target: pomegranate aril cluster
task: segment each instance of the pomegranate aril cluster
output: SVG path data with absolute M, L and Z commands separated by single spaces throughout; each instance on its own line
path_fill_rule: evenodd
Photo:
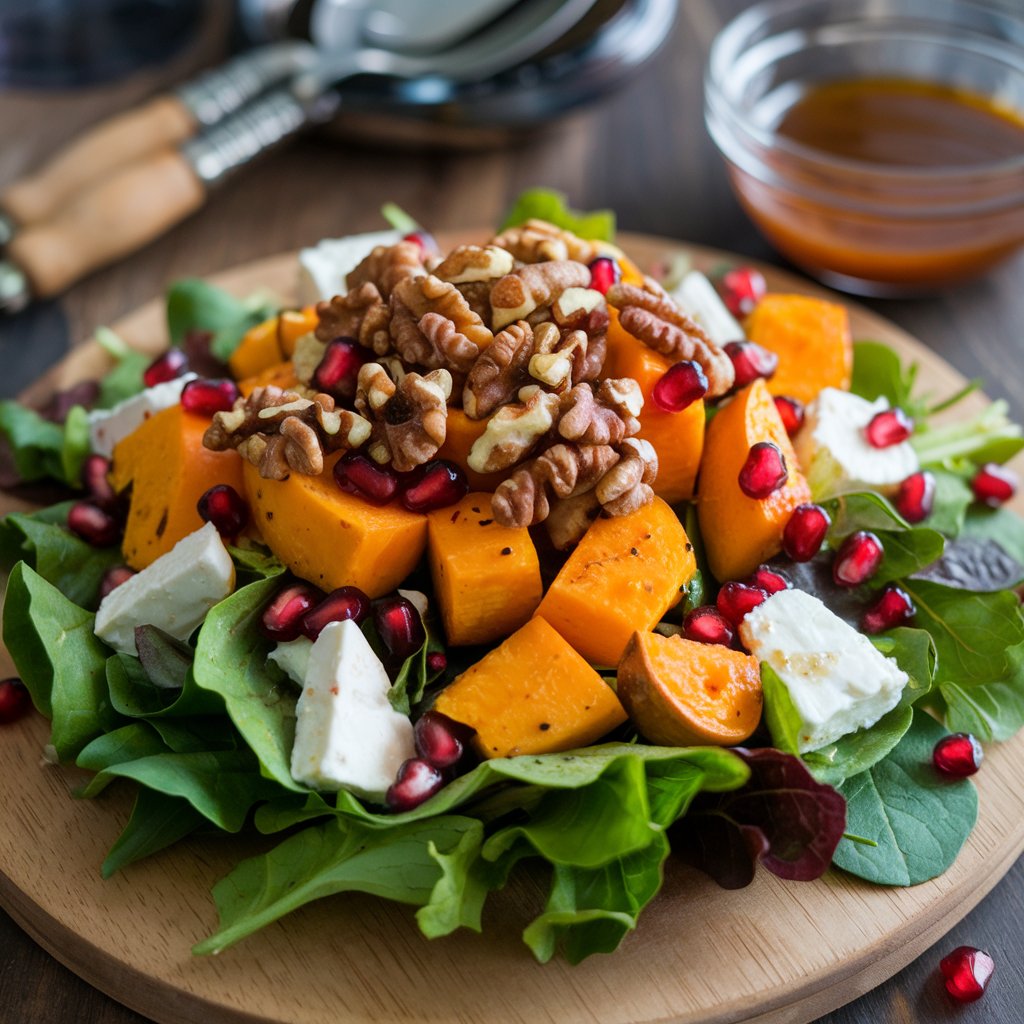
M 730 646 L 734 637 L 734 629 L 730 621 L 715 606 L 705 605 L 693 609 L 685 615 L 682 625 L 682 635 L 687 639 L 695 642 Z
M 229 412 L 240 395 L 237 385 L 231 379 L 197 379 L 189 381 L 183 388 L 181 396 L 181 405 L 186 411 L 211 418 L 216 412 Z
M 265 608 L 261 616 L 260 627 L 263 634 L 270 639 L 277 642 L 291 642 L 303 634 L 303 619 L 306 614 L 323 600 L 324 595 L 317 589 L 306 583 L 295 583 L 283 587 Z
M 601 256 L 592 261 L 589 265 L 591 276 L 590 287 L 602 294 L 606 294 L 610 287 L 621 280 L 622 273 L 618 261 L 611 257 Z
M 411 758 L 402 763 L 398 771 L 395 782 L 388 789 L 385 796 L 385 803 L 389 809 L 398 813 L 413 810 L 442 788 L 445 782 L 445 776 L 440 770 L 424 758 Z
M 10 677 L 0 681 L 0 725 L 13 723 L 25 715 L 31 706 L 31 699 L 27 689 L 19 677 Z
M 940 969 L 946 990 L 951 997 L 959 1002 L 971 1002 L 980 998 L 984 993 L 995 969 L 994 960 L 985 950 L 967 946 L 959 946 L 940 961 Z
M 342 399 L 352 399 L 356 393 L 359 370 L 368 360 L 367 350 L 360 346 L 354 339 L 342 337 L 335 339 L 328 344 L 323 357 L 313 373 L 312 384 L 317 390 Z
M 716 600 L 716 607 L 722 615 L 736 629 L 749 612 L 766 600 L 768 593 L 759 587 L 734 581 L 724 583 L 718 593 Z
M 761 589 L 769 596 L 782 590 L 791 588 L 792 584 L 785 574 L 770 566 L 762 564 L 758 566 L 746 581 L 748 585 Z
M 391 501 L 399 491 L 399 476 L 389 465 L 381 465 L 359 452 L 350 452 L 336 462 L 333 471 L 335 480 L 340 489 L 359 496 L 375 505 L 384 505 Z
M 135 575 L 136 571 L 125 565 L 119 565 L 107 569 L 101 579 L 98 590 L 98 599 L 102 601 L 106 597 L 119 586 Z
M 118 511 L 122 503 L 109 480 L 111 465 L 110 460 L 100 454 L 90 454 L 83 461 L 81 473 L 81 482 L 91 503 L 110 512 Z
M 422 648 L 426 638 L 422 619 L 416 607 L 405 597 L 399 595 L 378 600 L 373 607 L 373 622 L 379 636 L 387 649 L 396 660 L 403 661 Z
M 77 501 L 70 507 L 67 517 L 67 526 L 69 530 L 87 543 L 95 547 L 111 547 L 120 541 L 122 529 L 121 522 L 108 511 L 89 501 Z
M 694 361 L 682 361 L 672 365 L 655 384 L 651 394 L 653 403 L 661 410 L 668 413 L 679 413 L 705 396 L 709 387 L 706 375 L 700 364 Z
M 408 511 L 419 512 L 427 512 L 457 503 L 468 493 L 469 488 L 465 473 L 459 466 L 445 460 L 436 460 L 427 463 L 412 471 L 402 488 L 401 503 Z
M 782 542 L 783 550 L 790 559 L 797 562 L 810 561 L 820 550 L 831 524 L 831 520 L 827 512 L 820 506 L 813 504 L 801 504 L 794 509 L 784 528 Z
M 343 621 L 351 619 L 360 625 L 370 614 L 372 606 L 370 598 L 359 588 L 352 586 L 344 586 L 334 590 L 302 615 L 300 632 L 309 639 L 315 641 L 325 627 L 330 623 Z
M 979 770 L 984 756 L 982 746 L 973 735 L 966 733 L 955 733 L 944 737 L 937 742 L 934 748 L 932 757 L 935 768 L 944 775 L 955 778 L 964 778 L 974 774 Z
M 212 523 L 220 535 L 229 541 L 237 538 L 247 524 L 250 512 L 248 503 L 230 484 L 218 484 L 208 489 L 197 501 L 197 513 L 206 522 Z
M 805 418 L 805 408 L 803 402 L 793 397 L 781 395 L 774 397 L 773 401 L 788 435 L 793 437 L 803 425 Z
M 861 624 L 863 631 L 870 634 L 877 634 L 906 624 L 914 616 L 916 609 L 909 595 L 897 585 L 889 585 L 866 611 L 862 617 Z
M 153 387 L 159 384 L 168 382 L 185 374 L 189 368 L 188 359 L 182 348 L 172 347 L 152 361 L 143 372 L 143 381 L 146 387 Z
M 907 440 L 913 432 L 914 427 L 913 420 L 901 409 L 897 407 L 878 412 L 872 419 L 865 428 L 865 438 L 872 447 L 880 449 L 890 447 Z
M 894 502 L 896 509 L 905 520 L 912 524 L 919 523 L 930 515 L 934 506 L 936 483 L 934 475 L 927 471 L 918 471 L 901 482 Z
M 473 730 L 437 711 L 431 710 L 423 714 L 416 722 L 414 728 L 414 739 L 417 755 L 440 770 L 453 769 L 465 756 L 469 740 L 473 734 Z
M 987 463 L 978 470 L 970 483 L 975 499 L 991 507 L 999 507 L 1015 495 L 1019 486 L 1019 480 L 1016 473 L 996 463 Z
M 751 448 L 738 477 L 739 486 L 745 495 L 753 499 L 765 499 L 784 486 L 788 479 L 788 472 L 784 456 L 780 448 L 773 441 L 757 442 Z
M 857 531 L 845 539 L 836 553 L 833 563 L 833 581 L 840 586 L 853 587 L 864 583 L 873 577 L 878 570 L 884 557 L 884 550 L 880 541 L 876 535 L 868 531 Z
M 778 355 L 751 341 L 734 341 L 726 344 L 723 349 L 732 362 L 735 375 L 734 387 L 739 390 L 759 378 L 768 379 L 774 374 L 778 366 Z
M 725 273 L 721 279 L 720 288 L 723 301 L 734 317 L 741 319 L 750 314 L 767 291 L 767 284 L 763 274 L 753 267 L 739 267 Z

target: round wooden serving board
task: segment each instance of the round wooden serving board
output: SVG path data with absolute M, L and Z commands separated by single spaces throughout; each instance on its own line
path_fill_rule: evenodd
M 834 871 L 815 883 L 785 883 L 762 870 L 748 889 L 726 892 L 695 871 L 670 862 L 663 890 L 617 953 L 570 967 L 563 961 L 535 964 L 518 935 L 543 904 L 543 888 L 528 875 L 494 897 L 485 915 L 483 936 L 467 933 L 429 942 L 419 935 L 409 909 L 362 896 L 332 897 L 305 908 L 214 958 L 194 958 L 189 949 L 217 925 L 210 887 L 261 840 L 235 837 L 188 841 L 102 882 L 98 868 L 127 817 L 131 794 L 122 786 L 93 802 L 72 798 L 83 774 L 43 763 L 48 723 L 33 715 L 0 736 L 0 904 L 30 935 L 73 971 L 123 1003 L 163 1024 L 333 1024 L 337 1022 L 483 1022 L 490 1024 L 645 1024 L 649 1022 L 803 1024 L 865 993 L 910 962 L 971 909 L 1005 873 L 1024 848 L 1024 736 L 990 750 L 977 781 L 982 803 L 978 825 L 955 865 L 941 878 L 910 889 L 881 888 Z M 947 394 L 963 383 L 960 375 L 905 332 L 851 305 L 854 337 L 880 339 L 920 365 L 920 386 Z M 295 276 L 295 258 L 287 254 L 226 272 L 214 280 L 239 294 L 268 286 L 288 296 Z M 154 353 L 166 344 L 162 301 L 155 300 L 113 326 L 134 345 Z M 103 370 L 104 355 L 87 343 L 29 391 L 29 399 Z M 681 246 L 648 237 L 625 237 L 623 247 L 645 268 Z M 764 266 L 771 289 L 827 294 L 809 283 Z M 707 269 L 731 258 L 725 253 L 691 249 L 694 265 Z

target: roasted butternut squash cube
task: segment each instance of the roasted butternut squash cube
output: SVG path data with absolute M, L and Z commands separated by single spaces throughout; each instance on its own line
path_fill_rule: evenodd
M 131 486 L 131 495 L 123 545 L 124 560 L 134 569 L 142 569 L 167 552 L 182 538 L 204 526 L 196 506 L 203 492 L 218 484 L 228 484 L 243 493 L 242 460 L 235 451 L 215 452 L 203 447 L 202 438 L 210 422 L 208 418 L 187 412 L 178 404 L 158 412 L 114 447 L 111 479 L 114 487 L 119 493 Z
M 270 550 L 296 574 L 327 591 L 346 585 L 356 586 L 375 598 L 394 590 L 409 574 L 425 552 L 427 533 L 426 517 L 395 505 L 376 507 L 357 496 L 340 491 L 331 472 L 339 455 L 328 460 L 323 473 L 315 477 L 294 472 L 284 481 L 262 479 L 253 465 L 244 462 L 244 485 L 256 525 Z
M 294 364 L 289 360 L 276 363 L 247 378 L 238 381 L 239 392 L 247 398 L 257 387 L 275 386 L 283 390 L 294 389 L 299 383 L 294 368 Z
M 539 560 L 528 530 L 503 527 L 494 521 L 490 504 L 491 494 L 484 492 L 472 492 L 455 505 L 428 513 L 428 554 L 433 580 L 448 643 L 455 645 L 487 643 L 509 635 L 528 621 L 540 602 L 542 591 Z
M 631 515 L 596 519 L 549 587 L 536 613 L 548 621 L 587 661 L 604 666 L 616 666 L 635 630 L 650 631 L 680 598 L 682 590 L 696 571 L 696 559 L 684 528 L 670 506 L 659 498 Z
M 543 619 L 536 616 L 465 672 L 438 696 L 435 709 L 475 729 L 474 746 L 482 757 L 491 758 L 556 752 L 592 744 L 627 718 L 614 692 L 585 660 Z
M 468 462 L 469 452 L 477 439 L 484 433 L 488 419 L 473 420 L 460 408 L 448 408 L 445 441 L 437 453 L 437 457 L 454 463 L 464 470 L 470 487 L 475 491 L 486 491 L 493 492 L 505 477 L 505 473 L 482 474 L 470 469 Z
M 244 380 L 254 376 L 292 356 L 298 339 L 316 327 L 318 320 L 314 307 L 306 307 L 300 310 L 287 310 L 260 323 L 248 330 L 235 350 L 229 358 L 229 367 L 236 380 Z

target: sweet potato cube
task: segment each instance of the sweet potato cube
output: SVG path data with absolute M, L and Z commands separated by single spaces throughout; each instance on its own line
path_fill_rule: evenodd
M 608 354 L 604 368 L 604 376 L 615 378 L 630 377 L 639 383 L 644 399 L 638 436 L 650 442 L 658 454 L 658 474 L 653 486 L 656 494 L 671 504 L 692 498 L 703 447 L 706 417 L 703 401 L 696 401 L 682 411 L 673 413 L 663 411 L 656 406 L 651 397 L 655 385 L 675 362 L 656 352 L 621 328 L 614 314 L 608 328 Z
M 227 484 L 242 492 L 242 460 L 235 451 L 215 452 L 203 447 L 202 438 L 210 422 L 208 418 L 187 412 L 178 404 L 156 413 L 116 445 L 113 453 L 112 484 L 120 492 L 131 486 L 131 495 L 123 545 L 125 560 L 131 568 L 142 569 L 167 552 L 182 538 L 203 526 L 196 505 L 203 492 L 218 484 Z
M 627 718 L 615 693 L 572 647 L 543 619 L 536 616 L 459 677 L 437 697 L 435 709 L 477 730 L 473 742 L 479 754 L 486 758 L 557 752 L 591 744 Z
M 811 494 L 782 421 L 764 381 L 759 379 L 741 391 L 715 415 L 708 426 L 698 490 L 699 523 L 710 569 L 719 581 L 742 578 L 763 562 L 779 552 L 784 528 L 794 508 L 811 500 Z M 762 500 L 749 497 L 740 489 L 738 478 L 752 446 L 760 442 L 774 442 L 780 449 L 787 465 L 788 479 L 782 487 Z
M 808 296 L 772 293 L 762 297 L 744 324 L 749 338 L 779 355 L 778 368 L 767 384 L 773 395 L 787 395 L 810 403 L 824 386 L 848 390 L 851 382 L 853 354 L 848 312 L 844 305 Z
M 540 602 L 542 594 L 539 560 L 528 530 L 502 527 L 493 520 L 488 492 L 472 492 L 455 505 L 428 513 L 428 553 L 433 580 L 448 643 L 454 645 L 486 643 L 507 636 L 528 621 Z
M 470 487 L 475 491 L 484 491 L 493 492 L 505 477 L 506 473 L 481 474 L 471 469 L 468 464 L 469 453 L 476 440 L 484 433 L 487 423 L 487 419 L 473 420 L 460 408 L 449 408 L 447 413 L 446 434 L 445 441 L 437 453 L 437 457 L 454 463 L 464 470 Z
M 649 631 L 680 598 L 682 589 L 696 570 L 695 557 L 684 528 L 670 507 L 660 498 L 628 516 L 596 519 L 549 587 L 537 611 L 589 662 L 616 667 L 629 639 L 636 630 Z
M 333 478 L 333 457 L 319 477 L 293 473 L 283 481 L 262 479 L 254 466 L 244 462 L 244 484 L 255 522 L 267 545 L 295 574 L 328 591 L 344 585 L 355 585 L 374 598 L 394 590 L 410 573 L 425 551 L 427 528 L 426 517 L 394 505 L 378 507 L 339 489 Z
M 644 737 L 656 744 L 672 746 L 703 745 L 733 745 L 743 742 L 754 732 L 760 720 L 763 700 L 759 664 L 755 657 L 720 645 L 697 643 L 681 637 L 637 632 L 631 638 L 618 668 L 617 693 L 632 720 Z

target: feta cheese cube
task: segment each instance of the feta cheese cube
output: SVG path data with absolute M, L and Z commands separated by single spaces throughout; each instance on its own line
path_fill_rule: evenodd
M 894 491 L 903 480 L 919 469 L 918 456 L 908 441 L 877 449 L 867 441 L 864 431 L 875 415 L 889 408 L 888 400 L 880 398 L 872 402 L 851 393 L 833 388 L 824 388 L 807 408 L 805 422 L 793 442 L 798 459 L 816 501 L 843 491 L 866 489 L 887 493 Z
M 746 336 L 742 327 L 725 306 L 714 287 L 705 275 L 697 271 L 689 271 L 670 294 L 683 310 L 697 322 L 720 347 L 731 341 L 743 340 Z
M 213 523 L 208 524 L 184 537 L 169 551 L 120 585 L 103 599 L 97 611 L 94 628 L 95 634 L 119 652 L 136 655 L 134 631 L 137 626 L 150 624 L 177 638 L 185 641 L 214 605 L 228 596 L 234 588 L 235 574 L 233 563 Z
M 882 655 L 867 638 L 834 614 L 818 598 L 797 589 L 785 589 L 772 595 L 744 617 L 739 629 L 744 645 L 759 661 L 767 663 L 782 681 L 800 718 L 798 749 L 800 753 L 821 748 L 856 730 L 869 727 L 898 705 L 908 677 L 893 660 Z
M 415 756 L 412 724 L 408 718 L 391 707 L 387 696 L 392 682 L 355 621 L 347 620 L 327 625 L 312 646 L 297 709 L 296 732 L 290 771 L 295 780 L 316 789 L 333 791 L 345 789 L 373 802 L 382 802 L 402 762 Z
M 275 647 L 268 655 L 268 659 L 278 665 L 293 682 L 300 686 L 304 686 L 306 671 L 313 642 L 303 635 L 293 641 L 277 643 Z
M 88 413 L 91 450 L 108 458 L 112 456 L 115 445 L 137 429 L 143 422 L 154 414 L 179 402 L 184 385 L 198 376 L 193 373 L 188 373 L 177 378 L 158 384 L 120 402 L 107 410 L 94 410 Z
M 299 302 L 303 305 L 311 305 L 321 300 L 328 300 L 335 295 L 347 291 L 345 280 L 348 274 L 378 245 L 390 246 L 400 241 L 403 236 L 400 231 L 390 230 L 353 235 L 338 239 L 323 239 L 314 246 L 300 250 L 298 290 Z

